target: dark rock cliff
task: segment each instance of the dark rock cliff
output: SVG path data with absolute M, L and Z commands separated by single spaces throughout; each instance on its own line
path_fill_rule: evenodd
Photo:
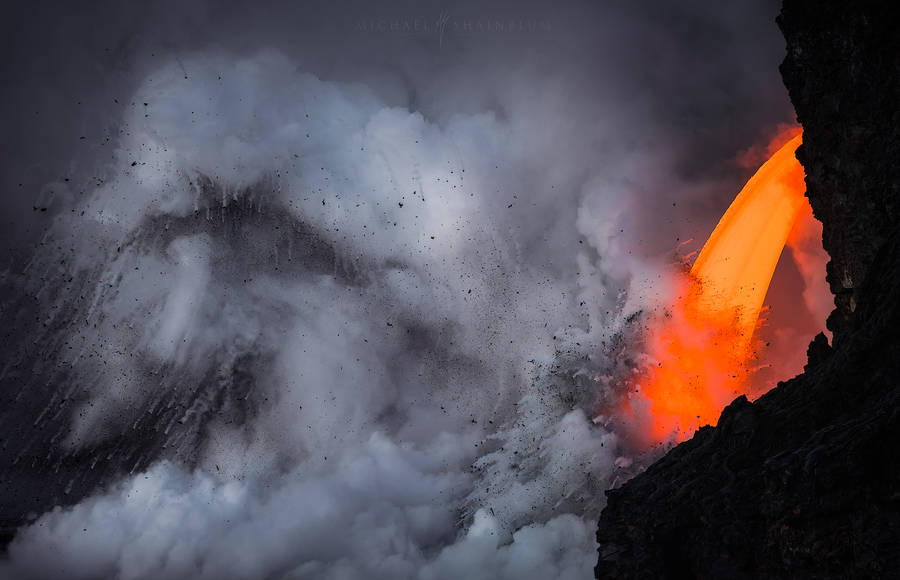
M 804 144 L 797 153 L 806 170 L 808 195 L 816 216 L 823 222 L 823 243 L 832 258 L 826 274 L 837 304 L 828 324 L 834 335 L 834 349 L 820 335 L 811 345 L 805 374 L 781 384 L 754 403 L 740 397 L 725 409 L 716 428 L 706 427 L 621 488 L 611 491 L 599 525 L 597 578 L 880 578 L 900 575 L 900 258 L 898 191 L 900 176 L 900 40 L 888 2 L 856 2 L 785 0 L 779 23 L 787 41 L 787 54 L 781 70 L 804 131 Z
M 807 173 L 808 195 L 815 214 L 823 223 L 823 246 L 833 259 L 826 275 L 835 298 L 836 308 L 829 320 L 829 328 L 835 332 L 837 344 L 841 342 L 859 300 L 859 291 L 876 253 L 897 226 L 900 212 L 900 166 L 897 162 L 900 146 L 900 36 L 897 32 L 892 2 L 821 2 L 786 0 L 779 22 L 787 41 L 787 55 L 781 70 L 800 122 L 804 128 L 804 145 L 797 154 Z

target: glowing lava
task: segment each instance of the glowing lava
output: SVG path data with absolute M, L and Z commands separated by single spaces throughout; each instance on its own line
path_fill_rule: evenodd
M 723 216 L 704 246 L 690 271 L 703 287 L 697 298 L 701 309 L 710 314 L 734 314 L 740 335 L 749 340 L 757 321 L 770 282 L 779 258 L 800 210 L 805 203 L 802 165 L 795 158 L 796 148 L 800 145 L 802 136 L 798 134 L 774 154 L 746 184 Z
M 679 281 L 679 295 L 662 320 L 654 324 L 647 336 L 647 353 L 652 361 L 638 379 L 630 403 L 631 411 L 642 425 L 641 431 L 653 441 L 687 438 L 701 425 L 715 424 L 722 409 L 739 394 L 746 394 L 751 364 L 755 356 L 752 339 L 769 284 L 782 251 L 798 216 L 807 206 L 803 169 L 795 157 L 795 151 L 801 142 L 801 134 L 796 134 L 764 163 L 743 188 L 721 219 L 697 258 L 688 276 Z

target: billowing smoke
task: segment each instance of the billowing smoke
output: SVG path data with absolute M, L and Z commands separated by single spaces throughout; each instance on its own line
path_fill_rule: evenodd
M 595 515 L 616 460 L 616 437 L 590 422 L 591 389 L 560 388 L 550 378 L 575 345 L 586 366 L 613 324 L 590 323 L 590 310 L 579 308 L 579 290 L 529 266 L 505 213 L 551 187 L 547 182 L 509 193 L 516 171 L 541 162 L 515 132 L 523 130 L 490 114 L 454 117 L 441 127 L 413 112 L 384 106 L 365 87 L 330 83 L 296 71 L 282 55 L 266 52 L 247 58 L 197 56 L 158 70 L 136 92 L 115 157 L 113 176 L 60 221 L 54 236 L 70 245 L 75 278 L 102 264 L 100 276 L 79 300 L 57 310 L 78 313 L 66 323 L 68 389 L 59 399 L 74 402 L 72 426 L 58 444 L 75 451 L 125 437 L 143 422 L 155 421 L 164 438 L 163 460 L 67 510 L 46 514 L 20 533 L 10 548 L 15 571 L 48 578 L 70 570 L 85 577 L 374 577 L 457 577 L 462 565 L 475 565 L 487 577 L 518 575 L 525 564 L 516 552 L 540 554 L 529 575 L 585 574 L 592 559 L 591 521 L 561 514 L 577 508 Z
M 4 279 L 34 306 L 21 307 L 20 350 L 3 372 L 12 402 L 40 409 L 13 427 L 23 434 L 7 452 L 15 469 L 42 465 L 63 490 L 59 505 L 18 530 L 0 572 L 16 578 L 585 578 L 595 563 L 594 524 L 608 488 L 623 481 L 653 457 L 636 455 L 597 408 L 618 394 L 615 380 L 633 364 L 621 346 L 643 315 L 667 299 L 667 268 L 679 239 L 710 232 L 719 213 L 740 183 L 741 171 L 705 173 L 716 159 L 700 163 L 672 145 L 688 117 L 659 128 L 661 102 L 625 99 L 627 90 L 689 83 L 662 68 L 628 70 L 614 57 L 603 66 L 612 88 L 596 89 L 573 61 L 541 86 L 527 86 L 522 70 L 502 81 L 480 72 L 485 90 L 459 89 L 411 64 L 408 82 L 422 90 L 404 101 L 393 84 L 342 72 L 314 75 L 283 50 L 205 48 L 156 60 L 130 92 L 115 99 L 122 115 L 96 156 L 103 160 L 82 191 L 59 182 L 48 199 L 55 219 L 27 268 Z M 648 26 L 620 14 L 622 21 L 602 23 L 608 46 Z M 740 138 L 692 134 L 683 138 L 698 147 Z M 664 53 L 672 38 L 647 35 L 647 46 Z M 454 108 L 439 100 L 456 89 L 462 102 Z M 730 117 L 728 109 L 712 107 L 711 118 Z M 467 76 L 452 68 L 445 77 L 459 82 Z M 688 97 L 670 93 L 677 107 Z

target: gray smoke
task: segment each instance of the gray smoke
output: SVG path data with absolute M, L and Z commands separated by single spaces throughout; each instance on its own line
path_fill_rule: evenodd
M 41 304 L 39 340 L 53 346 L 54 390 L 34 423 L 48 426 L 55 472 L 64 473 L 65 456 L 84 458 L 90 469 L 113 461 L 117 477 L 93 484 L 79 472 L 66 488 L 88 490 L 73 506 L 53 508 L 18 530 L 0 573 L 21 578 L 586 578 L 596 561 L 593 529 L 607 490 L 644 465 L 596 412 L 626 364 L 613 348 L 636 315 L 665 301 L 668 266 L 677 240 L 711 226 L 743 176 L 725 160 L 765 129 L 704 128 L 732 114 L 731 94 L 694 93 L 683 63 L 649 65 L 697 27 L 717 36 L 688 47 L 691 54 L 740 24 L 740 10 L 709 23 L 700 8 L 661 31 L 653 18 L 617 7 L 590 32 L 577 22 L 590 10 L 578 6 L 556 21 L 532 6 L 522 12 L 538 28 L 486 51 L 489 33 L 433 37 L 418 57 L 391 46 L 396 62 L 363 68 L 287 50 L 288 31 L 275 27 L 269 43 L 253 34 L 234 45 L 159 51 L 117 103 L 118 115 L 82 191 L 61 181 L 47 194 L 54 222 L 22 277 L 27 294 Z M 577 39 L 509 70 L 500 65 L 540 34 Z M 735 48 L 732 55 L 702 60 L 716 83 L 759 72 L 734 71 L 746 54 Z M 781 93 L 755 109 L 748 104 L 747 123 L 785 120 Z M 648 52 L 623 59 L 601 52 L 636 34 Z M 365 52 L 380 16 L 363 14 L 359 52 Z M 733 98 L 750 104 L 761 99 L 748 79 Z M 15 464 L 26 463 L 40 443 L 32 437 L 15 454 Z M 574 57 L 588 47 L 598 56 L 597 71 Z M 454 49 L 440 72 L 429 69 L 427 61 Z M 318 37 L 295 44 L 328 44 Z M 563 29 L 546 33 L 544 20 Z
M 568 393 L 549 387 L 548 370 L 568 343 L 595 344 L 604 328 L 577 306 L 578 290 L 528 266 L 505 212 L 550 188 L 537 180 L 516 193 L 505 191 L 519 169 L 540 162 L 540 153 L 517 134 L 522 128 L 489 115 L 457 116 L 440 127 L 414 112 L 382 105 L 365 87 L 324 82 L 297 71 L 282 55 L 266 52 L 247 58 L 193 56 L 155 72 L 139 89 L 123 126 L 113 176 L 60 222 L 57 235 L 74 245 L 75 272 L 105 265 L 85 312 L 85 324 L 73 327 L 66 363 L 84 393 L 62 445 L 74 451 L 123 436 L 148 413 L 185 391 L 198 393 L 171 421 L 181 423 L 215 411 L 199 428 L 193 472 L 165 460 L 70 509 L 51 512 L 21 532 L 11 547 L 12 569 L 39 577 L 81 573 L 85 577 L 354 577 L 455 576 L 452 553 L 489 552 L 496 563 L 478 565 L 489 577 L 521 565 L 511 554 L 523 550 L 547 554 L 535 573 L 585 572 L 591 565 L 590 521 L 557 515 L 576 505 L 596 504 L 614 461 L 615 437 L 591 424 L 585 410 L 593 393 Z M 232 374 L 236 361 L 251 355 L 260 361 L 245 392 L 193 384 L 213 369 Z M 227 232 L 235 210 L 242 224 L 260 220 L 264 229 Z M 146 376 L 148 367 L 186 384 L 170 387 Z M 277 237 L 281 227 L 305 234 Z

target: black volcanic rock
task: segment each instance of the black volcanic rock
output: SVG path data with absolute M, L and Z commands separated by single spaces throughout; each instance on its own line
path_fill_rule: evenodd
M 752 404 L 741 396 L 724 410 L 716 428 L 706 427 L 621 488 L 608 492 L 608 504 L 599 521 L 597 578 L 900 578 L 900 261 L 897 196 L 900 178 L 900 39 L 887 2 L 815 2 L 808 0 L 786 0 L 779 21 L 789 47 L 781 70 L 804 131 L 804 144 L 797 153 L 806 170 L 808 195 L 816 216 L 823 222 L 824 247 L 832 257 L 827 276 L 837 305 L 828 322 L 836 340 L 833 349 L 819 336 L 811 343 L 805 374 L 779 385 Z
M 780 68 L 804 132 L 804 144 L 796 154 L 806 170 L 808 194 L 814 213 L 823 223 L 823 246 L 833 259 L 828 267 L 827 278 L 837 306 L 829 320 L 829 328 L 835 332 L 835 341 L 839 344 L 858 302 L 858 292 L 875 254 L 895 228 L 900 217 L 900 165 L 896 162 L 900 149 L 900 37 L 896 29 L 895 2 L 822 2 L 786 0 L 779 21 L 787 42 L 787 57 Z

